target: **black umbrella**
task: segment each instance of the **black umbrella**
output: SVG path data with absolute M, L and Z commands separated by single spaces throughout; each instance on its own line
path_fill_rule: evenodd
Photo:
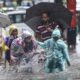
M 41 21 L 40 17 L 35 17 L 31 19 L 26 22 L 26 24 L 30 26 L 33 31 L 34 29 L 34 33 L 35 31 L 37 26 L 41 25 Z
M 26 11 L 26 23 L 31 27 L 33 27 L 40 24 L 40 22 L 36 19 L 34 18 L 36 17 L 40 17 L 43 12 L 47 12 L 50 13 L 50 18 L 51 16 L 52 20 L 56 21 L 60 21 L 60 22 L 64 21 L 65 23 L 69 25 L 71 22 L 72 17 L 72 13 L 66 8 L 62 5 L 57 3 L 53 3 L 43 2 L 41 3 L 40 3 L 36 5 L 33 6 Z M 39 18 L 39 20 L 40 20 L 40 19 Z M 63 23 L 62 22 L 62 24 L 63 24 Z

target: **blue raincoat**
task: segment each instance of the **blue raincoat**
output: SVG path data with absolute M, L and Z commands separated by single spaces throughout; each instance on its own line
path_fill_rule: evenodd
M 38 42 L 39 45 L 45 49 L 46 57 L 45 65 L 44 68 L 45 66 L 45 71 L 49 73 L 54 72 L 55 72 L 56 68 L 58 71 L 62 71 L 65 70 L 66 66 L 65 68 L 65 62 L 69 63 L 67 64 L 70 65 L 70 60 L 69 56 L 68 52 L 69 54 L 67 46 L 64 42 L 63 40 L 59 39 L 61 35 L 60 32 L 60 30 L 59 29 L 55 29 L 52 34 L 52 38 L 47 40 L 42 43 L 43 42 Z M 58 39 L 56 42 L 53 37 L 58 37 Z

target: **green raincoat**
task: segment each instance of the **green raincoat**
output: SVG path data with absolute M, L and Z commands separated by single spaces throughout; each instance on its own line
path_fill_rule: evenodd
M 49 73 L 54 72 L 55 72 L 56 68 L 58 71 L 62 71 L 65 70 L 66 66 L 65 68 L 65 62 L 69 63 L 67 64 L 70 65 L 70 61 L 68 51 L 67 45 L 65 44 L 63 40 L 59 39 L 61 35 L 60 30 L 56 28 L 53 32 L 52 34 L 52 38 L 47 40 L 43 42 L 38 42 L 39 45 L 45 49 L 46 57 L 45 65 L 44 68 L 45 66 L 45 71 Z M 58 39 L 56 42 L 53 37 L 58 37 Z

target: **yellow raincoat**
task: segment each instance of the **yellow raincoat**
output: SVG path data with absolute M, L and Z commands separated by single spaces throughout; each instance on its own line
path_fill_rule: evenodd
M 4 42 L 3 41 L 0 47 L 0 61 L 2 58 L 3 50 L 4 52 L 9 49 L 7 45 L 6 46 Z
M 8 45 L 5 45 L 4 39 L 6 36 L 6 30 L 5 32 L 4 28 L 0 28 L 1 35 L 0 36 L 0 61 L 2 58 L 3 52 L 4 52 L 9 49 L 7 46 Z
M 11 35 L 14 29 L 17 29 L 17 27 L 13 24 L 9 26 L 9 35 Z
M 7 45 L 5 45 L 4 41 L 2 44 L 2 50 L 5 51 L 9 49 Z

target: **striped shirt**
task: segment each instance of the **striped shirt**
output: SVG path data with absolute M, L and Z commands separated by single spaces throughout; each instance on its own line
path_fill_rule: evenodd
M 44 25 L 36 27 L 36 34 L 41 35 L 42 39 L 41 37 L 41 41 L 43 41 L 49 39 L 51 37 L 52 31 L 48 31 L 47 29 L 48 27 L 52 29 L 54 29 L 57 24 L 54 22 L 51 24 L 50 24 L 47 26 Z

